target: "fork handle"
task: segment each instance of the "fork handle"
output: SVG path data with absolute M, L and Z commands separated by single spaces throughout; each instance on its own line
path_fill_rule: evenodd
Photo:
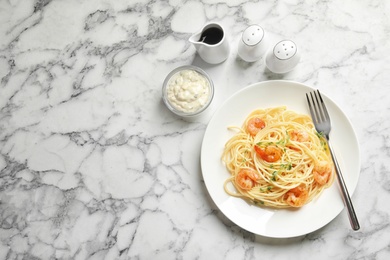
M 350 196 L 345 183 L 342 173 L 337 160 L 334 154 L 333 148 L 332 147 L 328 138 L 327 137 L 328 145 L 335 166 L 339 184 L 342 194 L 343 199 L 348 211 L 349 219 L 352 227 L 355 231 L 360 229 L 360 225 L 359 223 L 356 215 L 354 209 Z

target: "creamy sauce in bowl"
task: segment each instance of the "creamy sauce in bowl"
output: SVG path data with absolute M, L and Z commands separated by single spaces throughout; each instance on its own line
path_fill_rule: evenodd
M 184 66 L 173 71 L 169 74 L 164 84 L 164 101 L 171 110 L 175 113 L 183 116 L 196 114 L 204 109 L 208 105 L 212 98 L 213 94 L 212 85 L 211 81 L 202 71 L 195 67 L 191 66 Z
M 210 89 L 208 80 L 204 76 L 197 72 L 193 70 L 183 70 L 178 72 L 172 76 L 168 83 L 167 90 L 167 98 L 171 105 L 175 107 L 178 110 L 188 113 L 194 112 L 198 110 L 204 106 L 209 99 Z

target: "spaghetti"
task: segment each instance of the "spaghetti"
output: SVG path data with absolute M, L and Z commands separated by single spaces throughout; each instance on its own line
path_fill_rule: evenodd
M 307 115 L 299 114 L 284 107 L 277 107 L 266 109 L 257 109 L 248 115 L 242 127 L 228 127 L 238 131 L 226 144 L 223 153 L 222 159 L 231 175 L 224 183 L 224 189 L 229 195 L 243 198 L 262 205 L 276 208 L 301 207 L 314 199 L 333 183 L 334 177 L 334 166 L 326 143 L 323 136 L 316 132 L 311 118 Z M 234 185 L 235 191 L 232 190 L 230 183 Z

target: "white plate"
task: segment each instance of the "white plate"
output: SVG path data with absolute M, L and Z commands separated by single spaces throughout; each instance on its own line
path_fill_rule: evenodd
M 235 134 L 226 128 L 233 125 L 241 126 L 248 114 L 254 109 L 280 106 L 284 105 L 289 109 L 304 114 L 309 114 L 305 94 L 314 90 L 310 87 L 296 82 L 274 80 L 257 83 L 249 86 L 236 93 L 223 104 L 212 117 L 205 132 L 201 150 L 201 167 L 205 184 L 211 197 L 220 210 L 232 221 L 242 228 L 252 233 L 268 237 L 285 238 L 303 235 L 314 231 L 324 226 L 336 217 L 342 210 L 344 206 L 338 187 L 337 180 L 315 200 L 297 210 L 285 209 L 271 209 L 250 205 L 242 199 L 228 196 L 223 189 L 223 182 L 229 177 L 229 173 L 222 162 L 221 157 L 225 143 Z M 349 120 L 338 106 L 326 96 L 322 94 L 332 121 L 331 141 L 345 179 L 350 195 L 354 192 L 358 181 L 360 170 L 360 155 L 357 137 Z

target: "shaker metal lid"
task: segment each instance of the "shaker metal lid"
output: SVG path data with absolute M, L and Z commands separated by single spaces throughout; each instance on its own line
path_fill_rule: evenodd
M 258 44 L 262 40 L 264 36 L 264 32 L 263 28 L 258 25 L 251 25 L 243 32 L 242 37 L 243 42 L 248 45 L 251 46 Z

